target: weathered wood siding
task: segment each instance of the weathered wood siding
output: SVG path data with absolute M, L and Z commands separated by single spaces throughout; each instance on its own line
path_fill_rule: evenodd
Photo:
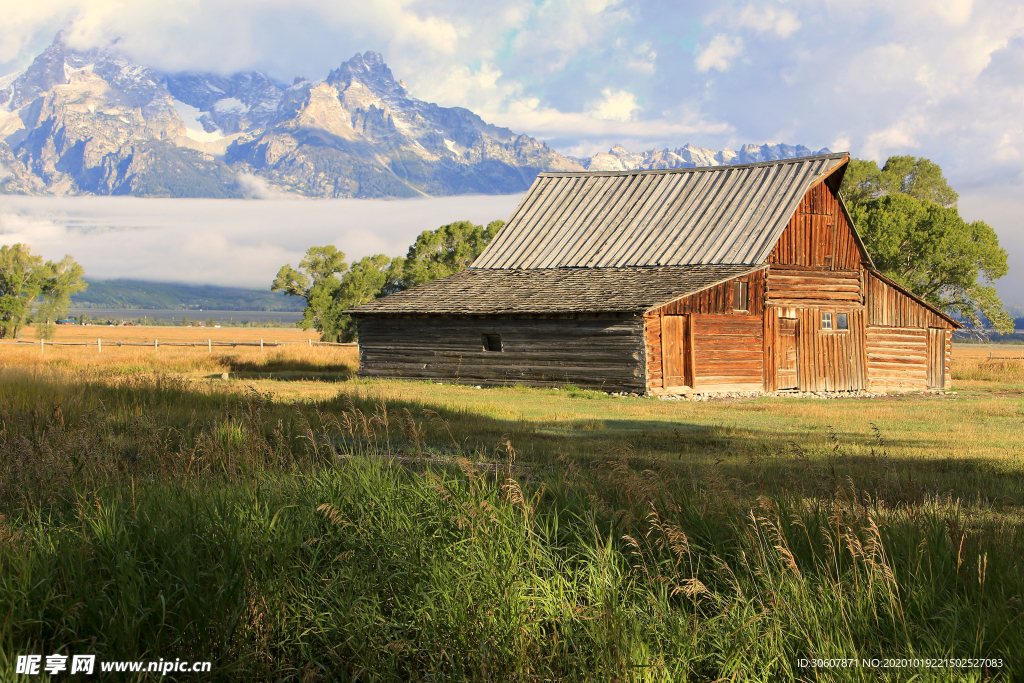
M 644 365 L 643 318 L 637 317 L 596 316 L 532 318 L 374 317 L 357 319 L 360 357 L 360 377 L 428 379 L 487 385 L 518 383 L 533 386 L 556 386 L 570 384 L 613 391 L 645 392 Z M 484 351 L 483 337 L 486 333 L 500 335 L 502 351 Z
M 769 263 L 807 266 L 825 268 L 831 270 L 855 270 L 860 268 L 863 258 L 852 228 L 833 191 L 825 181 L 811 189 L 804 197 L 769 257 Z
M 951 385 L 952 330 L 939 328 L 869 326 L 867 330 L 867 353 L 870 377 L 869 389 L 877 391 L 902 390 L 948 389 Z
M 922 390 L 930 388 L 950 388 L 951 381 L 952 324 L 943 317 L 874 273 L 866 273 L 867 349 L 871 390 Z
M 738 391 L 761 390 L 763 386 L 763 354 L 762 321 L 760 316 L 716 315 L 691 315 L 694 369 L 694 391 Z
M 926 328 L 931 327 L 953 329 L 952 325 L 941 316 L 886 282 L 873 273 L 867 272 L 867 292 L 868 324 L 876 326 Z
M 928 330 L 924 328 L 908 327 L 888 327 L 868 326 L 867 331 L 867 355 L 870 381 L 869 388 L 874 391 L 901 390 L 923 390 L 927 388 L 928 352 Z
M 868 365 L 865 353 L 864 312 L 858 308 L 829 307 L 794 309 L 770 308 L 766 311 L 764 322 L 764 334 L 767 341 L 764 348 L 764 384 L 768 391 L 779 390 L 777 381 L 781 359 L 779 354 L 784 350 L 780 340 L 780 318 L 796 320 L 797 365 L 798 387 L 800 391 L 853 391 L 866 389 L 868 385 Z M 849 330 L 823 330 L 821 320 L 824 313 L 847 313 Z
M 760 315 L 764 312 L 765 298 L 765 282 L 766 270 L 754 272 L 737 279 L 748 281 L 748 309 L 744 311 L 734 311 L 734 279 L 670 303 L 658 309 L 657 313 L 664 315 L 679 315 L 695 313 L 708 314 L 749 315 Z
M 762 316 L 765 309 L 765 269 L 736 279 L 748 281 L 748 310 L 734 310 L 734 279 L 668 304 L 644 315 L 645 333 L 647 387 L 650 393 L 658 394 L 682 391 L 754 390 L 762 388 Z M 687 315 L 688 354 L 692 363 L 685 376 L 691 381 L 691 386 L 666 388 L 663 376 L 664 372 L 662 318 L 668 315 Z M 723 336 L 720 340 L 713 339 L 717 329 Z
M 859 306 L 863 304 L 862 271 L 856 270 L 832 270 L 802 266 L 774 265 L 768 269 L 767 282 L 766 304 L 787 307 L 798 307 Z

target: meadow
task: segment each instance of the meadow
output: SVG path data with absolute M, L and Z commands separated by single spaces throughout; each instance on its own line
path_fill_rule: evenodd
M 110 348 L 102 328 L 57 330 L 104 337 L 104 347 L 0 347 L 0 671 L 12 676 L 17 654 L 96 654 L 101 659 L 212 661 L 212 680 L 392 681 L 1018 680 L 1024 674 L 1024 358 L 988 358 L 990 350 L 958 347 L 954 353 L 954 392 L 868 399 L 731 399 L 707 403 L 621 397 L 564 386 L 560 391 L 357 380 L 354 347 Z M 855 666 L 828 669 L 802 665 L 803 660 L 855 660 Z M 237 340 L 263 330 L 215 330 Z M 182 329 L 141 328 L 152 337 Z M 992 356 L 1023 355 L 1001 346 Z

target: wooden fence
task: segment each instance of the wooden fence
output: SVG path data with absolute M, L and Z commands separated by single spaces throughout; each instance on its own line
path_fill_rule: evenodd
M 221 341 L 209 339 L 204 342 L 183 342 L 179 341 L 167 342 L 161 342 L 155 338 L 153 342 L 141 341 L 105 341 L 99 338 L 95 341 L 56 341 L 46 340 L 32 341 L 18 340 L 0 341 L 0 345 L 25 345 L 38 346 L 42 352 L 46 346 L 96 346 L 98 352 L 102 352 L 104 345 L 111 347 L 151 347 L 158 351 L 161 346 L 194 347 L 206 347 L 210 353 L 214 347 L 258 347 L 262 350 L 267 347 L 273 347 L 295 345 L 347 347 L 355 347 L 357 342 L 340 343 L 309 340 L 303 341 L 266 341 L 262 339 L 258 341 Z

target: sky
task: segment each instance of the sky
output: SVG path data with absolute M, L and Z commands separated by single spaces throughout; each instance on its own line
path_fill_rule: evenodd
M 1011 258 L 1011 275 L 997 283 L 1005 299 L 1024 302 L 1024 238 L 1018 217 L 1024 214 L 1024 2 L 1004 0 L 889 0 L 764 2 L 627 0 L 509 0 L 498 4 L 464 0 L 245 0 L 116 1 L 112 0 L 0 0 L 0 75 L 24 68 L 62 26 L 70 26 L 69 39 L 81 48 L 115 38 L 137 60 L 162 70 L 236 71 L 257 68 L 288 84 L 298 75 L 318 79 L 359 51 L 380 51 L 397 78 L 404 79 L 413 97 L 443 105 L 468 107 L 488 121 L 539 138 L 566 155 L 590 155 L 620 143 L 633 151 L 694 145 L 718 149 L 750 143 L 781 142 L 845 152 L 882 163 L 892 154 L 923 156 L 938 162 L 961 197 L 960 209 L 966 218 L 985 220 L 994 226 Z M 458 203 L 442 205 L 454 213 L 437 223 L 460 219 Z

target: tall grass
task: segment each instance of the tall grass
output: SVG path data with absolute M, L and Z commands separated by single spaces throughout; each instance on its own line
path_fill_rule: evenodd
M 1024 386 L 1024 359 L 990 359 L 983 357 L 970 357 L 956 360 L 951 366 L 952 380 L 964 380 L 990 382 L 1011 383 Z
M 39 369 L 0 372 L 0 624 L 0 666 L 10 677 L 17 654 L 96 653 L 102 659 L 211 659 L 217 680 L 381 681 L 432 680 L 636 680 L 1012 680 L 1023 671 L 1019 644 L 1024 641 L 1024 534 L 1014 514 L 956 500 L 886 475 L 857 485 L 836 456 L 822 468 L 793 468 L 767 491 L 735 478 L 718 464 L 691 470 L 618 452 L 583 461 L 523 462 L 508 437 L 470 446 L 439 413 L 351 396 L 318 403 L 282 403 L 256 391 L 161 375 L 112 376 Z M 1002 658 L 1003 669 L 852 669 L 821 671 L 797 667 L 800 658 Z M 834 435 L 822 448 L 837 453 L 843 446 Z

